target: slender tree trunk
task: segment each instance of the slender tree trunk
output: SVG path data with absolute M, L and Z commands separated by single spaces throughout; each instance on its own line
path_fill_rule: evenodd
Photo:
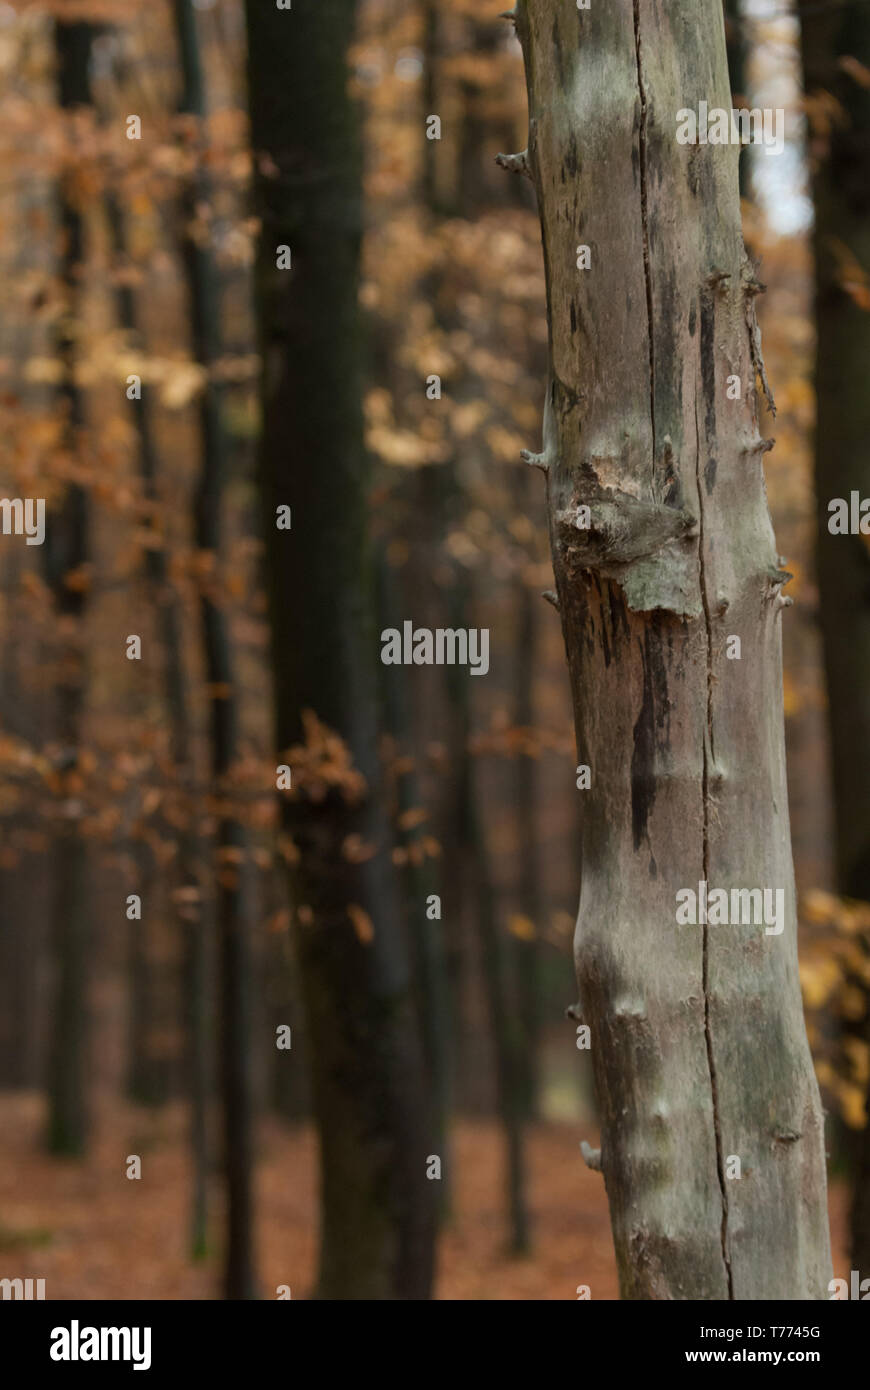
M 540 1054 L 542 1011 L 541 896 L 537 840 L 538 815 L 537 788 L 537 761 L 531 755 L 519 752 L 516 764 L 516 814 L 518 835 L 519 875 L 518 901 L 520 913 L 534 929 L 532 935 L 516 937 L 512 945 L 517 986 L 518 1010 L 522 1033 L 520 1056 L 523 1113 L 526 1121 L 538 1118 L 540 1103 Z M 515 583 L 518 621 L 514 722 L 518 727 L 531 729 L 534 725 L 534 676 L 537 668 L 536 655 L 537 611 L 542 606 L 540 597 L 520 575 Z
M 743 100 L 746 95 L 746 63 L 747 49 L 743 19 L 741 0 L 723 0 L 729 81 L 732 98 Z
M 156 981 L 152 977 L 145 934 L 141 929 L 149 907 L 154 910 L 146 889 L 155 883 L 155 862 L 149 846 L 137 840 L 131 847 L 131 857 L 136 864 L 135 891 L 147 906 L 143 921 L 130 920 L 126 922 L 128 941 L 127 970 L 127 1019 L 126 1094 L 131 1101 L 145 1106 L 158 1105 L 165 1101 L 165 1073 L 152 1053 L 151 1042 L 154 1033 Z
M 519 864 L 518 911 L 534 931 L 516 936 L 513 943 L 513 957 L 519 1020 L 522 1031 L 520 1054 L 523 1115 L 527 1121 L 538 1119 L 540 1109 L 540 1063 L 542 1020 L 542 955 L 541 951 L 542 895 L 538 846 L 538 760 L 521 750 L 516 759 L 516 813 Z M 539 591 L 530 587 L 521 571 L 515 579 L 517 632 L 515 640 L 516 660 L 514 671 L 514 724 L 519 728 L 531 730 L 535 727 L 534 685 L 537 668 L 537 637 L 539 612 L 542 606 Z M 536 482 L 526 469 L 518 472 L 515 481 L 515 502 L 518 509 L 532 516 L 530 488 Z
M 263 358 L 261 466 L 273 630 L 278 748 L 293 768 L 293 795 L 285 798 L 285 823 L 299 854 L 292 888 L 298 956 L 311 1049 L 314 1100 L 320 1133 L 323 1206 L 319 1295 L 337 1299 L 425 1298 L 430 1291 L 438 1184 L 425 1180 L 433 1131 L 423 1105 L 423 1073 L 388 825 L 379 791 L 376 718 L 378 641 L 373 621 L 372 578 L 366 543 L 366 468 L 362 429 L 358 285 L 362 203 L 358 115 L 348 95 L 347 49 L 354 29 L 355 0 L 325 0 L 287 12 L 249 0 L 249 85 L 258 208 L 263 223 L 256 280 Z M 292 530 L 276 529 L 277 507 L 292 506 Z M 276 269 L 279 246 L 291 249 L 292 269 Z
M 870 554 L 862 535 L 832 535 L 828 528 L 831 499 L 870 496 L 870 309 L 856 288 L 870 272 L 870 92 L 844 58 L 870 69 L 870 9 L 857 1 L 837 7 L 809 9 L 802 16 L 802 43 L 805 89 L 809 97 L 824 91 L 837 99 L 840 113 L 826 133 L 809 126 L 815 220 L 814 241 L 816 280 L 816 487 L 818 510 L 817 565 L 829 704 L 838 886 L 844 895 L 870 902 Z M 852 1256 L 855 1267 L 870 1275 L 870 1125 L 861 1138 L 855 1175 L 855 1197 L 852 1218 Z
M 723 0 L 724 6 L 728 69 L 732 102 L 734 106 L 745 106 L 747 97 L 747 61 L 748 53 L 747 32 L 740 0 Z M 739 185 L 741 197 L 747 197 L 750 191 L 749 150 L 743 150 L 739 159 Z
M 150 394 L 147 389 L 133 407 L 139 447 L 139 463 L 144 495 L 151 508 L 148 524 L 157 529 L 156 544 L 145 550 L 145 575 L 162 645 L 164 686 L 169 736 L 169 751 L 185 824 L 177 833 L 177 852 L 172 873 L 173 901 L 185 951 L 185 1052 L 186 1084 L 191 1106 L 191 1154 L 192 1160 L 191 1249 L 194 1257 L 201 1257 L 207 1250 L 207 1197 L 209 1158 L 208 1132 L 209 1050 L 207 994 L 208 968 L 205 927 L 195 866 L 196 838 L 193 823 L 192 783 L 194 772 L 192 757 L 193 740 L 186 684 L 181 604 L 170 579 L 167 558 L 168 539 L 162 522 L 158 456 Z M 122 277 L 117 290 L 118 321 L 137 348 L 144 348 L 136 292 L 128 278 Z M 117 196 L 110 189 L 106 198 L 106 213 L 117 270 L 127 269 L 127 242 L 123 212 Z M 130 925 L 140 950 L 140 935 L 148 915 Z M 136 1058 L 131 1056 L 131 1068 L 136 1068 Z
M 271 936 L 266 964 L 269 972 L 268 989 L 273 1021 L 270 1038 L 271 1054 L 269 1069 L 269 1099 L 276 1113 L 289 1124 L 298 1125 L 311 1121 L 311 1103 L 307 1059 L 308 1046 L 300 1014 L 301 1004 L 297 968 L 288 934 L 284 932 Z M 287 1051 L 279 1049 L 274 1044 L 277 1027 L 286 1025 L 292 1026 L 292 1047 Z
M 523 1029 L 514 1004 L 511 975 L 512 946 L 498 920 L 487 842 L 475 795 L 474 766 L 469 750 L 471 710 L 468 672 L 458 667 L 446 667 L 452 720 L 451 743 L 456 780 L 451 819 L 455 827 L 454 857 L 459 869 L 457 897 L 460 903 L 466 896 L 471 903 L 480 944 L 482 971 L 494 1054 L 498 1110 L 504 1134 L 506 1203 L 509 1225 L 509 1248 L 512 1254 L 526 1254 L 530 1245 L 530 1223 L 525 1191 L 524 1123 L 526 1092 L 522 1053 Z M 467 631 L 470 608 L 469 580 L 460 571 L 450 592 L 449 628 Z
M 408 672 L 402 667 L 381 667 L 381 684 L 385 726 L 394 743 L 394 754 L 401 765 L 394 777 L 397 846 L 404 856 L 401 875 L 405 919 L 409 923 L 422 1039 L 433 1106 L 434 1150 L 442 1159 L 441 1212 L 448 1210 L 450 1181 L 449 1126 L 451 1087 L 451 1002 L 441 907 L 437 917 L 430 915 L 429 904 L 435 895 L 443 907 L 441 878 L 423 842 L 431 832 L 428 821 L 414 818 L 424 810 L 414 760 L 409 754 L 412 722 L 408 705 Z M 389 562 L 382 548 L 378 555 L 377 607 L 382 628 L 399 627 L 404 619 Z
M 423 113 L 422 201 L 424 206 L 435 213 L 439 205 L 439 159 L 440 141 L 428 138 L 426 131 L 428 118 L 433 115 L 443 115 L 439 108 L 441 45 L 441 12 L 437 0 L 422 0 L 422 11 L 423 79 L 422 83 Z
M 583 794 L 582 883 L 575 947 L 581 1017 L 589 1027 L 602 1130 L 601 1166 L 607 1187 L 622 1294 L 627 1299 L 822 1299 L 830 1277 L 822 1117 L 803 1021 L 797 971 L 795 895 L 789 836 L 782 711 L 780 570 L 765 497 L 755 383 L 763 372 L 754 309 L 755 282 L 741 239 L 735 147 L 678 144 L 675 113 L 700 103 L 729 107 L 722 0 L 619 0 L 581 12 L 556 0 L 520 0 L 517 15 L 529 86 L 531 163 L 538 197 L 547 280 L 551 373 L 545 401 L 544 450 L 536 461 L 547 474 L 551 546 L 572 686 L 579 762 L 591 767 L 591 788 Z M 770 889 L 784 892 L 783 933 L 766 935 L 764 925 L 676 925 L 677 893 L 713 889 Z M 741 400 L 725 394 L 731 376 L 742 382 Z M 578 268 L 578 247 L 590 247 L 590 269 Z
M 49 1098 L 48 1143 L 53 1153 L 78 1154 L 84 1150 L 88 1127 L 86 1093 L 87 1055 L 87 958 L 88 920 L 85 900 L 87 867 L 85 846 L 79 831 L 76 786 L 79 774 L 84 684 L 84 662 L 81 633 L 85 588 L 76 578 L 88 555 L 88 511 L 85 491 L 78 483 L 70 482 L 58 510 L 48 519 L 43 554 L 47 581 L 52 591 L 57 615 L 68 624 L 72 635 L 63 638 L 55 697 L 56 739 L 60 749 L 57 773 L 59 782 L 58 821 L 53 856 L 53 888 L 52 915 L 54 980 L 49 1057 Z M 75 379 L 76 329 L 84 248 L 84 220 L 79 193 L 68 175 L 61 192 L 62 263 L 60 269 L 66 301 L 57 339 L 63 374 L 60 390 L 66 417 L 66 446 L 73 460 L 79 451 L 84 423 L 84 403 Z M 94 29 L 89 23 L 55 24 L 55 44 L 59 106 L 66 112 L 91 105 L 90 60 Z
M 0 822 L 0 839 L 7 851 L 0 866 L 0 1089 L 38 1089 L 45 1081 L 41 1050 L 46 1027 L 42 985 L 48 922 L 47 913 L 52 885 L 44 854 L 13 850 L 18 836 L 38 823 L 45 830 L 45 810 L 38 805 L 8 797 Z M 20 739 L 35 749 L 45 740 L 44 694 L 36 695 L 29 682 L 21 678 L 33 664 L 23 617 L 13 599 L 6 602 L 1 638 L 6 654 L 0 679 L 0 726 L 5 737 Z M 23 591 L 24 577 L 32 572 L 32 557 L 24 557 L 19 547 L 5 548 L 0 588 L 7 597 Z M 19 330 L 9 344 L 17 359 L 24 359 L 30 352 L 31 335 Z
M 229 629 L 220 591 L 220 570 L 216 563 L 214 574 L 203 578 L 200 604 L 207 679 L 210 687 L 210 737 L 212 782 L 221 806 L 215 838 L 220 991 L 220 1029 L 219 1046 L 223 1116 L 224 1166 L 227 1194 L 227 1245 L 225 1255 L 225 1297 L 239 1300 L 255 1296 L 253 1234 L 253 1096 L 251 1070 L 251 965 L 245 875 L 246 835 L 233 809 L 230 776 L 237 753 L 237 704 Z M 195 501 L 195 534 L 199 550 L 218 558 L 221 552 L 221 500 L 226 471 L 226 438 L 221 415 L 221 393 L 212 371 L 220 354 L 221 332 L 219 279 L 209 245 L 196 231 L 195 222 L 201 205 L 209 206 L 211 190 L 201 164 L 187 187 L 182 209 L 184 224 L 184 262 L 189 294 L 194 355 L 210 372 L 201 399 L 202 465 Z M 174 0 L 174 13 L 183 79 L 180 112 L 203 119 L 206 114 L 205 88 L 192 0 Z

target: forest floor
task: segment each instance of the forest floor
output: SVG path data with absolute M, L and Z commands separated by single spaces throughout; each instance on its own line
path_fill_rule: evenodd
M 219 1261 L 216 1255 L 194 1264 L 187 1257 L 189 1174 L 183 1112 L 176 1106 L 153 1112 L 117 1105 L 100 1110 L 92 1152 L 83 1163 L 49 1158 L 40 1147 L 42 1107 L 39 1097 L 0 1094 L 0 1277 L 45 1278 L 47 1299 L 205 1299 L 219 1297 Z M 440 1242 L 437 1296 L 442 1299 L 575 1299 L 578 1284 L 588 1284 L 593 1299 L 613 1299 L 619 1295 L 602 1177 L 586 1169 L 579 1152 L 576 1124 L 541 1124 L 530 1132 L 528 1148 L 529 1190 L 534 1242 L 530 1255 L 518 1259 L 507 1254 L 503 1198 L 501 1137 L 496 1122 L 463 1120 L 455 1126 L 453 1138 L 454 1212 Z M 306 1298 L 314 1282 L 316 1251 L 316 1140 L 311 1126 L 292 1128 L 270 1119 L 259 1133 L 257 1258 L 263 1298 L 275 1298 L 278 1285 L 290 1285 L 293 1298 Z M 835 1274 L 849 1273 L 844 1251 L 846 1193 L 836 1184 L 831 1195 Z M 142 1158 L 142 1180 L 126 1178 L 127 1155 L 136 1153 Z

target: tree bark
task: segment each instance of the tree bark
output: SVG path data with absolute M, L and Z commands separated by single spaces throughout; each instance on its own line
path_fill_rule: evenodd
M 227 1240 L 223 1288 L 228 1299 L 243 1299 L 255 1297 L 253 1185 L 254 1110 L 251 1041 L 252 968 L 245 877 L 246 834 L 232 803 L 231 773 L 237 756 L 238 706 L 229 629 L 220 590 L 221 504 L 227 464 L 226 436 L 221 414 L 221 391 L 213 370 L 221 350 L 220 284 L 210 246 L 194 229 L 199 206 L 209 204 L 212 188 L 201 164 L 182 198 L 184 264 L 190 304 L 193 352 L 209 373 L 200 404 L 202 463 L 194 505 L 196 542 L 200 551 L 215 558 L 215 571 L 202 577 L 200 610 L 210 702 L 210 750 L 212 786 L 220 804 L 215 842 L 220 991 L 219 1051 L 222 1100 L 224 1171 L 227 1195 Z M 192 0 L 174 0 L 174 15 L 183 82 L 179 111 L 202 119 L 206 116 L 205 85 Z M 200 950 L 191 972 L 193 1027 L 201 1028 L 203 958 Z
M 814 236 L 817 340 L 815 377 L 817 409 L 815 459 L 818 518 L 817 566 L 829 706 L 838 886 L 843 895 L 870 902 L 870 556 L 863 536 L 830 534 L 828 502 L 856 490 L 864 497 L 870 495 L 870 398 L 866 389 L 870 368 L 870 311 L 847 285 L 857 280 L 853 268 L 870 269 L 870 93 L 842 58 L 870 67 L 870 11 L 856 0 L 832 10 L 808 9 L 801 21 L 805 91 L 811 98 L 825 92 L 836 98 L 841 112 L 826 134 L 816 130 L 810 112 L 810 146 L 815 219 Z M 852 1255 L 855 1268 L 870 1273 L 870 1125 L 859 1142 L 852 1221 Z
M 53 595 L 56 614 L 66 624 L 55 694 L 55 732 L 60 751 L 57 763 L 58 817 L 53 856 L 52 922 L 54 969 L 48 1090 L 49 1094 L 48 1143 L 51 1152 L 74 1155 L 84 1152 L 89 1128 L 87 1111 L 88 979 L 87 855 L 78 824 L 80 813 L 77 791 L 84 701 L 84 658 L 81 628 L 85 607 L 85 585 L 70 581 L 80 573 L 88 557 L 88 509 L 86 491 L 78 482 L 69 482 L 59 508 L 48 518 L 43 553 L 46 578 Z M 65 413 L 66 447 L 75 460 L 85 422 L 84 402 L 75 375 L 76 337 L 85 232 L 81 196 L 70 173 L 63 180 L 60 197 L 60 215 L 63 244 L 60 271 L 66 301 L 58 332 L 58 352 L 62 366 L 60 392 Z M 90 60 L 95 29 L 90 23 L 55 24 L 58 102 L 64 112 L 91 105 Z
M 747 101 L 747 61 L 749 53 L 745 21 L 740 0 L 723 0 L 724 6 L 728 67 L 732 104 L 736 106 L 744 106 Z M 744 150 L 739 159 L 739 186 L 741 197 L 749 197 L 751 186 L 748 150 Z
M 520 913 L 535 929 L 530 937 L 516 937 L 512 944 L 512 951 L 522 1043 L 519 1055 L 522 1074 L 523 1115 L 527 1121 L 539 1120 L 541 1097 L 541 1050 L 543 990 L 542 929 L 542 898 L 537 838 L 539 818 L 537 758 L 520 751 L 516 760 L 516 820 L 520 863 L 517 899 Z M 535 724 L 534 684 L 537 667 L 537 629 L 541 600 L 520 571 L 515 581 L 517 620 L 516 658 L 514 674 L 514 723 L 518 728 L 533 729 Z M 523 508 L 527 494 L 523 487 L 517 489 L 517 505 Z M 522 472 L 519 481 L 525 485 L 531 480 Z
M 511 988 L 512 944 L 498 921 L 488 846 L 476 796 L 474 763 L 469 748 L 471 732 L 471 689 L 467 672 L 457 666 L 444 668 L 450 704 L 450 744 L 455 781 L 450 816 L 455 838 L 449 849 L 457 870 L 455 881 L 451 875 L 456 911 L 464 900 L 471 902 L 480 949 L 480 958 L 495 1068 L 497 1105 L 504 1136 L 505 1199 L 509 1225 L 508 1250 L 515 1255 L 527 1254 L 531 1243 L 531 1224 L 526 1197 L 525 1130 L 526 1075 L 522 1058 L 523 1028 Z M 471 607 L 471 579 L 458 565 L 449 594 L 448 625 L 453 630 L 468 630 Z
M 139 465 L 144 496 L 150 505 L 149 525 L 156 531 L 155 544 L 145 549 L 144 564 L 147 585 L 163 649 L 163 681 L 168 722 L 169 752 L 185 823 L 177 832 L 177 851 L 172 874 L 174 912 L 184 946 L 184 989 L 185 1081 L 191 1107 L 190 1133 L 192 1166 L 191 1249 L 194 1258 L 202 1258 L 207 1251 L 209 1146 L 208 1121 L 210 1046 L 207 995 L 208 964 L 204 923 L 196 869 L 196 835 L 192 796 L 193 768 L 193 736 L 185 671 L 183 617 L 180 600 L 169 573 L 168 546 L 159 475 L 159 458 L 150 393 L 146 391 L 133 407 L 139 450 Z M 127 278 L 121 278 L 116 294 L 118 321 L 137 349 L 145 349 L 136 291 Z M 118 198 L 112 189 L 106 194 L 106 214 L 117 271 L 128 268 L 126 221 Z M 131 924 L 131 937 L 141 951 L 145 918 Z M 135 997 L 136 971 L 131 971 L 131 997 Z M 136 1054 L 131 1054 L 131 1070 L 138 1066 Z
M 551 547 L 573 693 L 578 761 L 591 767 L 592 785 L 583 795 L 582 884 L 575 943 L 580 1009 L 589 1027 L 602 1130 L 601 1166 L 607 1187 L 622 1294 L 627 1299 L 825 1299 L 830 1272 L 821 1110 L 804 1028 L 797 972 L 795 895 L 788 826 L 781 684 L 780 573 L 764 488 L 755 381 L 764 374 L 754 308 L 756 283 L 741 236 L 736 147 L 678 144 L 675 115 L 683 107 L 730 106 L 721 0 L 622 0 L 580 11 L 557 0 L 520 0 L 517 15 L 529 90 L 530 160 L 538 197 L 547 281 L 550 364 L 540 465 L 547 473 Z M 769 936 L 760 925 L 676 926 L 676 893 L 704 882 L 712 888 L 783 889 L 785 930 Z M 578 269 L 577 245 L 591 247 L 591 269 Z M 741 637 L 742 659 L 726 656 L 731 634 Z M 741 400 L 726 397 L 728 376 L 742 382 Z M 731 1155 L 741 1158 L 742 1178 L 729 1178 Z
M 431 1287 L 437 1183 L 425 1180 L 433 1128 L 423 1108 L 424 1084 L 389 825 L 384 813 L 377 754 L 377 641 L 366 531 L 367 471 L 362 429 L 358 286 L 362 204 L 358 114 L 348 94 L 347 48 L 355 21 L 355 0 L 326 0 L 290 11 L 248 0 L 249 87 L 258 210 L 263 222 L 256 283 L 263 363 L 261 469 L 273 635 L 278 749 L 294 750 L 293 795 L 283 797 L 285 824 L 299 855 L 291 883 L 298 956 L 311 1050 L 314 1101 L 320 1134 L 323 1216 L 318 1294 L 331 1299 L 425 1298 Z M 305 771 L 331 748 L 346 769 L 324 793 Z M 292 531 L 276 529 L 276 508 L 292 507 Z M 277 247 L 291 248 L 292 270 L 277 269 Z
M 443 901 L 442 878 L 423 841 L 431 831 L 428 820 L 413 821 L 414 812 L 424 810 L 415 761 L 410 755 L 413 727 L 408 700 L 408 670 L 381 666 L 380 691 L 384 726 L 393 743 L 393 756 L 400 765 L 390 778 L 397 847 L 404 857 L 400 877 L 403 913 L 409 929 L 415 990 L 428 1083 L 432 1101 L 434 1151 L 441 1157 L 440 1208 L 442 1218 L 449 1208 L 451 1173 L 450 1150 L 450 1116 L 452 1087 L 451 1004 L 444 931 L 441 918 L 429 918 L 428 903 L 433 894 Z M 404 616 L 392 569 L 384 547 L 379 548 L 377 556 L 376 608 L 382 629 L 401 626 Z

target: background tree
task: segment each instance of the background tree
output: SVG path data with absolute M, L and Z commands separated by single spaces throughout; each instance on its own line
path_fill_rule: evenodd
M 238 753 L 238 716 L 236 682 L 223 594 L 221 505 L 227 470 L 227 444 L 222 412 L 222 395 L 216 371 L 222 343 L 220 284 L 202 218 L 208 219 L 211 187 L 202 161 L 186 188 L 182 206 L 184 260 L 190 307 L 194 357 L 208 372 L 200 400 L 202 464 L 195 500 L 195 533 L 202 564 L 200 610 L 210 702 L 211 771 L 217 826 L 214 846 L 217 887 L 217 921 L 220 956 L 220 1058 L 223 1107 L 223 1142 L 228 1211 L 225 1283 L 227 1298 L 247 1298 L 255 1295 L 252 1198 L 253 1166 L 253 1103 L 251 1069 L 251 972 L 246 874 L 246 836 L 234 802 L 233 772 Z M 200 130 L 208 112 L 193 0 L 173 0 L 183 84 L 179 111 L 194 118 Z
M 837 886 L 844 896 L 870 902 L 870 561 L 865 537 L 830 533 L 830 500 L 870 491 L 870 404 L 866 387 L 870 365 L 870 219 L 870 9 L 859 2 L 836 6 L 807 7 L 801 18 L 801 44 L 808 119 L 814 223 L 816 349 L 815 366 L 816 403 L 815 476 L 818 517 L 817 567 L 828 694 L 836 841 Z M 855 1196 L 852 1215 L 852 1256 L 856 1269 L 870 1269 L 870 1127 L 866 1123 L 855 1157 Z M 866 992 L 860 1036 L 870 1043 L 870 997 Z
M 745 19 L 740 0 L 724 0 L 725 27 L 728 67 L 732 104 L 736 108 L 746 107 L 748 45 Z M 739 184 L 741 196 L 748 197 L 750 186 L 748 152 L 743 152 L 739 162 Z
M 272 617 L 278 749 L 292 770 L 293 790 L 284 800 L 284 822 L 293 842 L 293 912 L 312 1063 L 314 1102 L 320 1130 L 323 1203 L 319 1295 L 325 1298 L 423 1298 L 430 1293 L 436 1189 L 426 1181 L 427 1136 L 421 1062 L 388 825 L 378 790 L 375 664 L 378 658 L 366 532 L 367 471 L 362 432 L 358 284 L 361 225 L 361 163 L 356 111 L 347 90 L 347 51 L 357 14 L 353 0 L 326 0 L 293 15 L 252 2 L 248 7 L 248 71 L 257 204 L 262 223 L 256 275 L 263 375 L 260 457 Z M 278 508 L 292 508 L 292 530 L 277 528 Z M 290 254 L 293 269 L 278 266 Z
M 76 374 L 76 334 L 80 278 L 85 257 L 83 205 L 84 190 L 71 167 L 62 181 L 60 202 L 61 276 L 66 300 L 57 335 L 67 468 L 60 503 L 48 523 L 43 555 L 61 634 L 60 672 L 55 689 L 57 814 L 53 871 L 54 995 L 49 1071 L 49 1148 L 56 1153 L 80 1154 L 85 1147 L 88 1125 L 86 1073 L 88 1065 L 88 959 L 87 854 L 79 823 L 81 803 L 77 794 L 80 784 L 81 729 L 85 659 L 81 641 L 83 613 L 88 582 L 88 500 L 81 478 L 85 405 Z M 60 108 L 67 113 L 86 111 L 92 105 L 90 67 L 94 27 L 86 22 L 55 24 L 56 73 Z

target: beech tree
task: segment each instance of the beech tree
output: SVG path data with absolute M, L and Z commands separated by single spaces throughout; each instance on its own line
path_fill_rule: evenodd
M 71 480 L 48 524 L 42 562 L 62 632 L 72 624 L 74 635 L 63 639 L 63 658 L 55 685 L 53 718 L 60 751 L 56 767 L 59 813 L 53 851 L 53 897 L 54 978 L 48 1075 L 48 1146 L 53 1153 L 80 1155 L 87 1145 L 89 1126 L 86 1092 L 89 1023 L 87 999 L 88 954 L 87 855 L 73 791 L 79 772 L 84 701 L 85 664 L 81 633 L 88 585 L 82 581 L 89 554 L 89 509 L 86 488 Z M 73 327 L 81 293 L 80 276 L 85 253 L 85 226 L 81 193 L 70 174 L 62 180 L 59 196 L 60 268 L 66 307 L 57 331 L 57 347 L 61 368 L 59 390 L 64 416 L 64 445 L 73 459 L 78 459 L 86 417 L 85 400 L 76 378 Z M 95 26 L 84 22 L 57 22 L 54 32 L 58 105 L 68 114 L 92 106 L 90 67 Z
M 601 1153 L 588 1156 L 605 1177 L 624 1299 L 813 1299 L 826 1297 L 830 1270 L 822 1115 L 803 1020 L 797 970 L 795 897 L 786 787 L 781 671 L 782 570 L 766 503 L 756 381 L 773 411 L 754 310 L 760 286 L 741 236 L 737 146 L 677 142 L 677 112 L 700 104 L 731 110 L 721 0 L 616 0 L 581 10 L 560 0 L 519 0 L 514 16 L 525 59 L 529 104 L 529 150 L 506 164 L 531 173 L 537 191 L 547 283 L 550 357 L 542 452 L 528 459 L 546 475 L 552 556 L 573 694 L 578 760 L 591 768 L 591 787 L 582 791 L 582 885 L 575 940 L 579 1019 L 588 1026 L 602 1129 Z M 713 888 L 782 891 L 784 928 L 778 935 L 755 923 L 676 925 L 676 894 Z
M 252 985 L 249 896 L 245 863 L 248 849 L 244 825 L 234 803 L 233 770 L 239 751 L 239 701 L 229 624 L 218 580 L 222 555 L 222 502 L 229 461 L 220 385 L 215 368 L 221 353 L 222 328 L 219 271 L 211 248 L 196 231 L 197 216 L 210 205 L 211 189 L 204 161 L 200 162 L 182 197 L 183 252 L 194 356 L 209 372 L 199 403 L 202 455 L 194 503 L 195 538 L 201 554 L 214 560 L 216 573 L 202 579 L 199 608 L 210 703 L 209 729 L 211 786 L 220 807 L 214 843 L 216 866 L 216 921 L 219 943 L 220 1005 L 219 1047 L 222 1101 L 223 1159 L 227 1204 L 224 1288 L 227 1299 L 256 1297 L 253 1207 L 254 1100 L 251 1069 Z M 179 111 L 201 123 L 207 118 L 205 79 L 192 0 L 174 0 L 173 10 L 182 76 Z M 199 932 L 188 959 L 195 997 L 192 1001 L 193 1067 L 205 1068 L 203 1029 L 204 939 Z M 201 1072 L 196 1082 L 200 1107 L 192 1135 L 197 1163 L 202 1165 L 207 1139 L 202 1091 L 206 1078 Z M 204 1238 L 204 1212 L 196 1218 Z
M 262 354 L 262 431 L 259 451 L 273 635 L 277 746 L 290 767 L 293 787 L 282 794 L 300 975 L 311 1060 L 313 1100 L 321 1140 L 322 1221 L 318 1296 L 333 1299 L 427 1298 L 431 1284 L 437 1183 L 425 1179 L 433 1127 L 426 1116 L 424 1076 L 391 841 L 377 756 L 377 647 L 372 569 L 366 542 L 367 467 L 363 436 L 358 288 L 362 209 L 359 115 L 348 93 L 347 51 L 356 18 L 355 0 L 326 0 L 290 11 L 248 0 L 249 92 L 257 206 L 262 225 L 255 282 Z M 278 529 L 279 508 L 290 507 L 290 529 Z

